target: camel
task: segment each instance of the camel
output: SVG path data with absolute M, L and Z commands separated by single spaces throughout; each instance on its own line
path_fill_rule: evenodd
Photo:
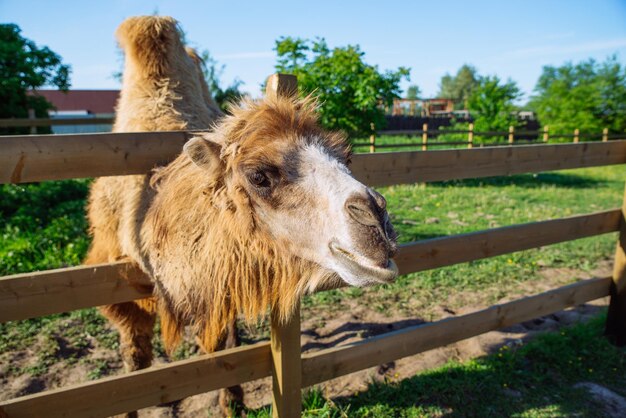
M 123 82 L 114 132 L 204 129 L 185 144 L 180 155 L 167 166 L 154 168 L 149 174 L 99 178 L 92 185 L 88 205 L 88 216 L 93 239 L 85 264 L 92 264 L 126 260 L 144 271 L 155 286 L 150 298 L 103 307 L 101 312 L 120 330 L 120 352 L 127 372 L 145 368 L 151 364 L 153 327 L 158 313 L 164 345 L 169 353 L 178 345 L 184 327 L 191 326 L 204 353 L 238 345 L 235 322 L 238 315 L 252 322 L 266 314 L 269 308 L 284 321 L 290 317 L 303 294 L 345 283 L 360 286 L 393 281 L 399 272 L 392 258 L 396 250 L 396 235 L 387 214 L 385 198 L 353 178 L 348 168 L 350 151 L 345 135 L 320 128 L 314 98 L 274 97 L 233 105 L 229 115 L 223 115 L 213 101 L 201 74 L 199 57 L 183 45 L 175 19 L 151 16 L 126 19 L 115 33 L 126 55 Z M 225 411 L 231 401 L 241 410 L 243 394 L 239 386 L 220 392 L 220 404 Z

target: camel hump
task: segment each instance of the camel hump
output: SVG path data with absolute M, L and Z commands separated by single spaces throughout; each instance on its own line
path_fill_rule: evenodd
M 143 70 L 155 75 L 163 75 L 168 69 L 168 58 L 173 52 L 183 48 L 181 42 L 181 32 L 175 19 L 168 16 L 136 16 L 127 19 L 121 23 L 116 32 L 116 37 L 120 46 L 125 52 L 127 59 L 134 59 Z

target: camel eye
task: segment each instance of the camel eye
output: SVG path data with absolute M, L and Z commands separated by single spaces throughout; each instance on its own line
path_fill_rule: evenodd
M 250 183 L 257 187 L 261 187 L 263 188 L 270 187 L 271 183 L 269 179 L 265 173 L 261 171 L 257 171 L 248 175 L 248 179 Z

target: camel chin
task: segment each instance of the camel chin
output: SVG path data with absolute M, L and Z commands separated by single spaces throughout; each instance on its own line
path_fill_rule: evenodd
M 329 247 L 332 257 L 333 270 L 338 274 L 343 281 L 352 286 L 361 287 L 379 284 L 384 284 L 394 282 L 398 275 L 398 268 L 393 259 L 387 258 L 385 266 L 377 265 L 369 259 L 361 254 L 356 250 L 349 250 L 334 240 L 330 242 Z

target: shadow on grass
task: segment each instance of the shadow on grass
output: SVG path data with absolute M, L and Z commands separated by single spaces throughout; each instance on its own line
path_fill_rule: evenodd
M 322 338 L 327 341 L 312 341 L 307 343 L 302 346 L 302 351 L 306 351 L 314 349 L 322 349 L 334 347 L 347 340 L 358 336 L 362 338 L 368 338 L 413 326 L 424 324 L 425 320 L 418 318 L 385 323 L 367 322 L 347 322 L 336 328 L 329 333 L 322 336 L 318 335 L 313 329 L 307 329 L 302 331 L 303 334 L 309 335 L 318 338 Z
M 348 411 L 349 416 L 395 417 L 408 416 L 506 416 L 521 414 L 525 416 L 604 416 L 602 406 L 594 401 L 584 390 L 572 388 L 574 384 L 587 381 L 595 382 L 622 395 L 626 395 L 626 349 L 613 347 L 602 336 L 605 316 L 601 315 L 588 323 L 566 328 L 557 333 L 544 334 L 518 349 L 503 348 L 496 353 L 463 364 L 452 362 L 445 366 L 398 382 L 372 383 L 366 391 L 352 397 L 335 399 L 334 403 L 339 410 Z
M 589 176 L 584 176 L 576 174 L 569 174 L 549 172 L 551 173 L 528 174 L 508 176 L 491 177 L 474 179 L 457 180 L 431 183 L 434 186 L 446 187 L 453 186 L 478 187 L 488 186 L 499 187 L 514 186 L 526 188 L 539 188 L 549 186 L 554 186 L 566 188 L 587 188 L 596 187 L 601 184 L 606 182 Z

